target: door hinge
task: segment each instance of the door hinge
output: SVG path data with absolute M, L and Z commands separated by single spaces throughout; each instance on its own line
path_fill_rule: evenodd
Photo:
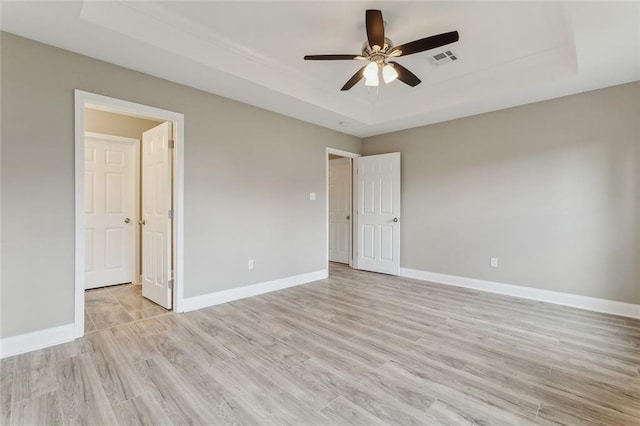
M 174 149 L 175 143 L 176 142 L 172 139 L 169 139 L 168 142 L 168 148 L 170 149 Z
M 173 218 L 174 214 L 173 216 L 173 210 L 169 210 L 168 213 L 168 217 L 169 219 L 173 219 L 174 217 Z
M 169 281 L 168 279 L 168 287 L 169 289 L 173 289 L 174 285 L 174 279 L 170 279 Z

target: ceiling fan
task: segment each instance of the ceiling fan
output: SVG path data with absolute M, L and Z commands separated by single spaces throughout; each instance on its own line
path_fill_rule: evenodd
M 383 16 L 381 10 L 366 10 L 365 16 L 367 39 L 364 43 L 361 54 L 340 54 L 308 55 L 304 56 L 304 60 L 363 60 L 369 62 L 351 77 L 340 90 L 344 91 L 348 90 L 365 77 L 365 86 L 379 86 L 379 69 L 386 84 L 398 79 L 413 88 L 422 82 L 416 75 L 400 64 L 394 61 L 386 61 L 390 58 L 393 58 L 410 55 L 443 46 L 460 40 L 457 30 L 432 36 L 406 43 L 395 47 L 391 40 L 385 37 Z

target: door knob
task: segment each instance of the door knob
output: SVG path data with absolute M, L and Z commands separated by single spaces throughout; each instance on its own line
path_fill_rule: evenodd
M 349 220 L 350 220 L 350 216 L 347 216 L 346 219 Z
M 393 218 L 393 222 L 397 223 L 398 221 L 399 223 L 399 218 L 395 217 L 397 218 Z
M 146 223 L 144 219 L 141 220 L 140 221 L 139 219 L 138 224 L 142 225 L 146 225 L 144 224 Z
M 130 221 L 130 217 L 129 219 L 128 217 L 124 219 L 124 223 L 128 223 L 126 224 L 130 223 L 131 219 Z

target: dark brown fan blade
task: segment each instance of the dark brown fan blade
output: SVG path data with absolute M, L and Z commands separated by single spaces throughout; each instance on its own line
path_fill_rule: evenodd
M 414 87 L 421 83 L 421 80 L 414 74 L 402 65 L 398 63 L 393 61 L 388 62 L 393 65 L 398 74 L 398 80 L 399 80 L 412 87 Z
M 362 55 L 340 54 L 324 54 L 322 55 L 308 55 L 304 56 L 304 60 L 349 60 L 356 59 Z
M 405 56 L 440 47 L 455 42 L 459 40 L 459 35 L 457 31 L 453 31 L 428 37 L 397 46 L 392 49 L 389 54 L 392 55 L 396 52 L 400 51 L 401 52 L 398 56 Z
M 345 84 L 341 89 L 341 91 L 346 91 L 350 89 L 363 78 L 364 78 L 364 70 L 366 67 L 366 65 L 363 67 L 354 74 Z
M 381 50 L 384 46 L 384 24 L 381 10 L 366 10 L 366 29 L 369 46 L 373 49 L 377 45 Z

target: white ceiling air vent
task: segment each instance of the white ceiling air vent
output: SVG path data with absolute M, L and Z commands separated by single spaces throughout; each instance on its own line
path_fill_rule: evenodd
M 430 57 L 431 62 L 435 65 L 439 65 L 458 60 L 458 56 L 452 51 L 451 50 L 447 50 L 445 51 L 437 54 Z

